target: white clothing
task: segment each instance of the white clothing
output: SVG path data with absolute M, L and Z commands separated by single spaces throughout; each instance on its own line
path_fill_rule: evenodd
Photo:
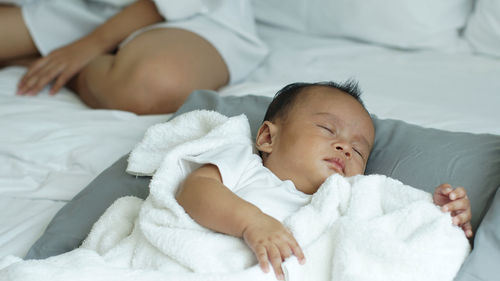
M 223 58 L 229 70 L 230 78 L 230 83 L 240 81 L 256 68 L 265 57 L 268 51 L 266 46 L 257 36 L 252 10 L 249 0 L 224 0 L 210 1 L 202 5 L 202 1 L 189 0 L 190 5 L 185 5 L 184 1 L 155 0 L 158 10 L 168 21 L 149 26 L 135 32 L 128 37 L 121 46 L 142 32 L 155 28 L 181 28 L 192 32 L 202 37 L 215 47 Z M 23 18 L 37 48 L 42 55 L 47 55 L 53 50 L 68 44 L 88 34 L 115 14 L 120 11 L 121 7 L 108 0 L 45 0 L 41 1 L 30 2 L 22 6 L 22 12 Z
M 298 211 L 299 208 L 308 204 L 311 199 L 311 195 L 306 194 L 296 189 L 292 181 L 288 180 L 284 181 L 280 179 L 262 164 L 262 160 L 257 154 L 253 153 L 251 145 L 237 144 L 232 145 L 227 145 L 214 150 L 208 151 L 196 156 L 190 156 L 184 157 L 182 163 L 183 169 L 186 174 L 190 172 L 204 164 L 212 164 L 218 167 L 224 185 L 241 198 L 251 203 L 267 214 L 282 222 L 285 218 Z
M 42 1 L 35 1 L 24 3 L 21 8 L 23 18 L 26 26 L 39 52 L 45 56 L 55 49 L 62 47 L 88 34 L 105 21 L 120 11 L 120 7 L 94 1 L 76 0 L 46 0 Z

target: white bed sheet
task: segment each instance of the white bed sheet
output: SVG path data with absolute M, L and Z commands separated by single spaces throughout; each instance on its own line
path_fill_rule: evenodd
M 0 256 L 11 254 L 23 256 L 42 232 L 52 217 L 60 208 L 104 169 L 124 154 L 131 150 L 141 137 L 148 126 L 166 120 L 168 116 L 138 116 L 128 112 L 109 110 L 92 110 L 83 105 L 75 95 L 65 89 L 56 96 L 49 96 L 46 90 L 36 97 L 23 97 L 15 96 L 16 83 L 23 73 L 25 68 L 11 67 L 0 71 L 0 235 Z
M 270 45 L 272 51 L 266 62 L 241 84 L 229 86 L 221 90 L 222 95 L 260 94 L 271 96 L 280 88 L 289 82 L 333 80 L 338 81 L 353 78 L 359 81 L 367 108 L 381 118 L 396 118 L 418 125 L 454 131 L 500 134 L 500 60 L 468 54 L 449 54 L 434 52 L 409 52 L 340 39 L 320 38 L 288 32 L 271 27 L 260 26 L 261 37 Z M 24 69 L 17 66 L 0 70 L 0 222 L 0 256 L 12 254 L 22 257 L 42 232 L 54 214 L 70 199 L 104 169 L 132 148 L 141 138 L 147 127 L 167 119 L 169 115 L 142 116 L 120 111 L 87 109 L 71 91 L 65 90 L 52 98 L 46 91 L 35 97 L 15 97 L 15 86 Z

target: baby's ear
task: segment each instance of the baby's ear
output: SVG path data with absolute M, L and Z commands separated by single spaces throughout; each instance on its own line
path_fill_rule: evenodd
M 256 141 L 256 148 L 260 151 L 264 153 L 271 153 L 274 142 L 274 137 L 276 134 L 277 128 L 275 124 L 269 121 L 264 121 L 264 122 L 260 127 L 257 134 Z

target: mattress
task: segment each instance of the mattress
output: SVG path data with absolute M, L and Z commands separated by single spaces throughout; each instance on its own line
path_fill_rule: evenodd
M 261 25 L 259 29 L 260 35 L 272 50 L 268 58 L 242 83 L 228 86 L 220 90 L 220 95 L 234 95 L 255 94 L 271 96 L 280 88 L 290 82 L 356 79 L 363 91 L 362 97 L 368 110 L 380 118 L 391 118 L 426 127 L 463 132 L 500 134 L 500 111 L 496 110 L 500 103 L 500 60 L 468 53 L 449 53 L 437 51 L 405 51 L 345 39 L 320 37 L 288 31 L 271 26 Z M 170 115 L 138 116 L 132 113 L 114 110 L 92 110 L 83 105 L 74 93 L 65 89 L 55 96 L 49 96 L 47 88 L 36 97 L 21 97 L 15 95 L 16 83 L 26 69 L 19 67 L 10 67 L 0 70 L 0 193 L 0 256 L 10 255 L 23 256 L 43 231 L 52 217 L 60 208 L 103 170 L 134 147 L 150 125 L 167 120 Z

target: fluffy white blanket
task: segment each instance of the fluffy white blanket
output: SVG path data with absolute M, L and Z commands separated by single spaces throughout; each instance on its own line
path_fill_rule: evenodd
M 244 115 L 230 118 L 208 111 L 195 111 L 180 116 L 169 122 L 152 126 L 131 154 L 127 171 L 139 175 L 153 175 L 149 197 L 145 201 L 132 197 L 118 199 L 97 222 L 81 248 L 62 255 L 39 261 L 23 261 L 15 257 L 7 257 L 0 260 L 0 280 L 118 280 L 122 281 L 153 280 L 276 280 L 272 273 L 264 274 L 257 265 L 253 254 L 241 239 L 214 232 L 196 224 L 175 200 L 175 193 L 185 174 L 179 159 L 186 155 L 195 155 L 218 146 L 234 143 L 252 144 L 248 122 Z M 441 212 L 432 202 L 430 194 L 407 186 L 398 181 L 381 175 L 359 176 L 348 178 L 332 175 L 313 196 L 311 202 L 286 219 L 284 223 L 292 232 L 304 250 L 307 260 L 306 265 L 299 265 L 295 258 L 286 259 L 283 266 L 288 280 L 452 280 L 469 251 L 469 245 L 461 229 L 452 225 L 450 215 Z

